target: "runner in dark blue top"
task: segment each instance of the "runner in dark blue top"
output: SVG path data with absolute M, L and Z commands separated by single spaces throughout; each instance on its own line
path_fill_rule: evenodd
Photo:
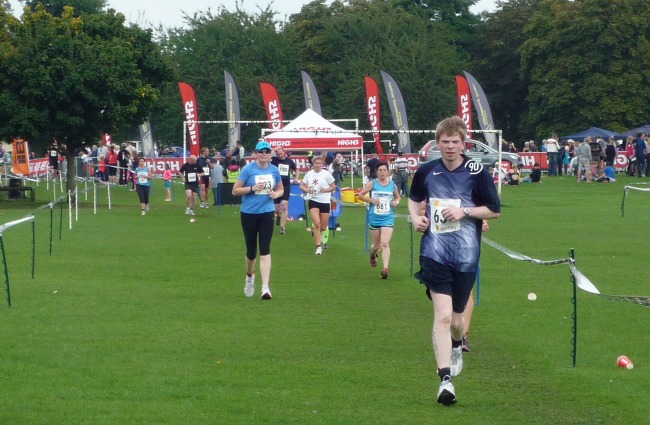
M 459 116 L 444 119 L 436 128 L 436 139 L 443 158 L 423 165 L 414 175 L 408 203 L 410 218 L 416 230 L 423 233 L 420 252 L 420 271 L 415 275 L 426 288 L 434 306 L 433 346 L 441 382 L 438 393 L 438 402 L 448 406 L 456 402 L 455 390 L 450 378 L 459 374 L 462 369 L 462 339 L 464 328 L 463 314 L 475 280 L 480 254 L 480 243 L 482 220 L 497 219 L 500 215 L 500 201 L 493 181 L 487 170 L 479 163 L 463 155 L 467 130 L 466 125 Z M 423 203 L 427 206 L 425 215 L 419 214 Z

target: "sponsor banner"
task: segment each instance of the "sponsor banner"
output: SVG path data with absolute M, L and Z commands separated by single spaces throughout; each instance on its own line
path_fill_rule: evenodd
M 477 112 L 478 119 L 481 130 L 494 130 L 495 128 L 493 119 L 487 98 L 482 88 L 474 77 L 469 73 L 464 71 L 465 77 L 470 87 L 471 98 L 474 104 L 474 106 Z M 493 133 L 484 133 L 484 137 L 486 144 L 498 150 L 497 141 L 497 134 Z
M 379 131 L 381 130 L 380 119 L 380 105 L 379 88 L 377 82 L 371 77 L 367 76 L 365 77 L 366 91 L 366 104 L 371 130 L 373 130 L 373 136 L 375 143 L 376 152 L 381 155 L 384 152 L 381 144 L 381 134 Z
M 322 113 L 319 98 L 314 84 L 311 78 L 305 71 L 301 71 L 302 80 L 305 102 L 305 108 L 314 110 L 318 115 L 322 116 Z
M 234 80 L 230 72 L 224 71 L 226 96 L 226 105 L 228 125 L 228 144 L 230 151 L 234 150 L 237 144 L 241 139 L 240 109 L 239 98 L 237 88 Z
M 409 129 L 404 101 L 401 92 L 394 79 L 387 73 L 383 71 L 380 71 L 385 88 L 393 120 L 395 130 L 400 131 L 406 131 L 403 133 L 398 133 L 398 150 L 407 153 L 411 153 L 410 137 L 408 131 Z
M 520 152 L 518 154 L 521 159 L 521 171 L 532 171 L 535 162 L 539 163 L 541 170 L 547 171 L 549 167 L 547 152 Z M 626 152 L 622 151 L 617 153 L 617 155 L 614 166 L 615 171 L 620 172 L 626 171 L 628 166 L 629 161 Z
M 187 123 L 187 128 L 190 138 L 190 154 L 198 156 L 200 155 L 200 137 L 199 126 L 198 105 L 196 101 L 196 97 L 193 89 L 190 85 L 183 82 L 178 83 L 180 90 Z
M 140 136 L 141 136 L 143 156 L 146 158 L 155 158 L 156 155 L 154 145 L 153 138 L 152 134 L 149 120 L 139 125 Z
M 260 85 L 264 104 L 267 114 L 267 118 L 270 122 L 269 127 L 274 130 L 279 130 L 284 127 L 282 111 L 278 92 L 274 86 L 268 83 L 261 82 Z
M 464 77 L 460 76 L 456 76 L 458 99 L 458 116 L 462 118 L 466 125 L 468 130 L 472 130 L 472 117 L 470 101 L 471 103 L 471 97 L 468 82 Z
M 342 136 L 338 137 L 324 138 L 301 138 L 297 137 L 288 139 L 276 139 L 274 140 L 269 138 L 265 139 L 271 144 L 272 148 L 282 147 L 288 150 L 301 150 L 308 151 L 313 150 L 315 146 L 320 150 L 326 151 L 331 150 L 354 150 L 361 149 L 363 144 L 362 138 L 355 135 L 348 137 Z

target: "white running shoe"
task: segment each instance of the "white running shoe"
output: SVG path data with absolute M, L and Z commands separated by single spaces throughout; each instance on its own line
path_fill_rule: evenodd
M 272 298 L 272 296 L 268 285 L 263 285 L 262 290 L 261 300 L 271 300 Z
M 437 402 L 447 406 L 454 404 L 457 400 L 456 399 L 455 390 L 453 385 L 449 379 L 443 379 L 439 387 L 437 399 Z
M 185 213 L 185 215 L 190 215 L 190 209 L 188 208 L 186 208 Z
M 321 246 L 317 246 L 316 250 L 315 255 L 322 255 L 322 248 Z
M 191 216 L 195 216 L 195 214 L 194 210 L 190 209 L 189 211 L 189 215 Z
M 250 298 L 254 295 L 255 291 L 255 276 L 254 274 L 250 276 L 246 275 L 246 281 L 244 290 L 245 296 Z
M 451 376 L 453 377 L 458 376 L 461 372 L 463 368 L 462 345 L 456 348 L 452 348 L 451 363 Z
M 143 216 L 146 214 L 145 210 L 142 210 L 141 213 L 142 217 Z

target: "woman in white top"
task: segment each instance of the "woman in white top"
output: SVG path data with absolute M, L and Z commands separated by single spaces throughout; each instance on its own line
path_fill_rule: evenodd
M 300 188 L 306 194 L 304 198 L 308 200 L 308 206 L 312 222 L 313 236 L 316 243 L 316 255 L 322 255 L 322 243 L 323 237 L 322 233 L 327 229 L 329 219 L 331 195 L 336 189 L 335 181 L 333 177 L 327 170 L 323 169 L 323 159 L 319 156 L 314 156 L 312 160 L 313 168 L 303 178 Z

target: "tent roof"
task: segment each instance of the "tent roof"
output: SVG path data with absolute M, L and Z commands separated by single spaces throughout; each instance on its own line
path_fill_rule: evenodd
M 650 135 L 650 125 L 643 125 L 643 126 L 633 129 L 627 131 L 616 135 L 617 138 L 622 138 L 624 139 L 631 135 L 632 136 L 636 137 L 637 133 L 641 132 L 645 132 L 645 133 Z
M 359 135 L 344 129 L 335 125 L 324 118 L 311 109 L 308 109 L 302 114 L 285 126 L 282 130 L 271 133 L 266 136 L 265 140 L 269 142 L 273 148 L 282 147 L 286 150 L 353 150 L 362 149 L 363 143 L 363 138 Z
M 592 127 L 588 129 L 578 133 L 571 135 L 559 137 L 561 141 L 572 139 L 576 141 L 581 141 L 585 139 L 583 138 L 590 137 L 595 137 L 608 138 L 611 136 L 616 136 L 616 133 L 612 131 L 596 127 Z

